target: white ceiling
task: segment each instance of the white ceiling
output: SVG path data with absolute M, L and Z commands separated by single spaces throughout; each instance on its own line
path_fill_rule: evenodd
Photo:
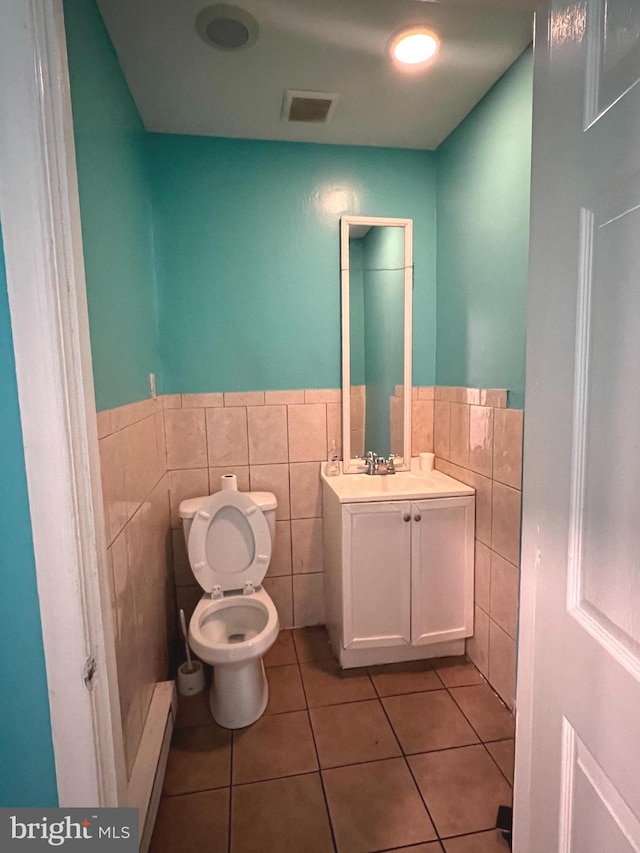
M 244 51 L 221 51 L 205 44 L 195 31 L 195 17 L 208 0 L 97 0 L 123 70 L 147 130 L 155 132 L 263 139 L 433 149 L 450 133 L 531 41 L 533 0 L 467 0 L 466 6 L 451 0 L 432 2 L 417 0 L 226 0 L 252 13 L 261 27 L 257 43 Z M 441 37 L 441 49 L 433 65 L 418 71 L 397 71 L 387 57 L 388 40 L 406 25 L 427 24 Z M 288 88 L 337 93 L 341 96 L 332 119 L 326 126 L 284 122 L 281 117 L 284 90 Z

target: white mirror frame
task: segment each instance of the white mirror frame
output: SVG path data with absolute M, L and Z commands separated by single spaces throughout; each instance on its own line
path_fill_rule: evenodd
M 411 462 L 411 415 L 412 393 L 412 303 L 413 269 L 412 239 L 413 223 L 412 219 L 386 218 L 355 216 L 342 216 L 340 225 L 341 247 L 342 365 L 342 433 L 343 473 L 360 473 L 366 469 L 363 460 L 351 457 L 351 421 L 350 326 L 350 311 L 349 290 L 350 282 L 349 259 L 349 230 L 351 225 L 362 226 L 387 226 L 404 228 L 404 371 L 403 384 L 404 388 L 403 423 L 403 451 L 402 462 L 396 466 L 398 470 L 409 470 Z

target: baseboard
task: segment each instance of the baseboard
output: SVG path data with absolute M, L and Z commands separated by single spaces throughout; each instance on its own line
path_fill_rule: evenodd
M 150 843 L 159 804 L 177 707 L 177 698 L 174 681 L 168 681 L 156 684 L 127 790 L 127 806 L 138 808 L 140 837 L 139 850 L 143 853 L 147 853 Z

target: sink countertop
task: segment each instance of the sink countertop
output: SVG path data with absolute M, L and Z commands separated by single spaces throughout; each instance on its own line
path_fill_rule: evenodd
M 476 490 L 436 470 L 424 472 L 412 464 L 412 471 L 401 471 L 391 475 L 343 474 L 327 477 L 324 471 L 324 464 L 321 474 L 324 485 L 332 490 L 341 503 L 349 503 L 391 500 L 409 500 L 474 495 Z

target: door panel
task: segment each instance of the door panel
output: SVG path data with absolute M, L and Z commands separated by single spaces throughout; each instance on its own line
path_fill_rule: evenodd
M 405 645 L 410 643 L 410 591 L 411 531 L 410 516 L 411 506 L 409 502 L 375 502 L 345 505 L 343 519 L 345 564 L 343 573 L 344 633 L 345 648 L 364 648 L 374 646 Z
M 560 848 L 562 852 L 574 850 L 583 853 L 597 853 L 602 850 L 611 853 L 632 853 L 640 848 L 640 825 L 620 794 L 584 743 L 580 739 L 568 721 L 563 719 L 563 788 L 568 793 L 567 806 L 561 813 L 560 832 Z
M 411 600 L 412 620 L 411 635 L 413 644 L 425 644 L 459 639 L 473 635 L 473 571 L 474 497 L 439 499 L 412 502 L 412 582 Z
M 640 46 L 638 42 L 639 13 L 637 0 L 610 0 L 605 4 L 597 0 L 589 0 L 587 7 L 588 45 L 589 53 L 587 63 L 588 70 L 586 94 L 586 127 L 590 125 L 608 110 L 611 106 L 637 83 L 640 78 Z
M 640 336 L 637 325 L 640 314 L 640 288 L 637 283 L 640 266 L 640 183 L 615 192 L 589 212 L 583 209 L 583 268 L 580 279 L 577 321 L 575 420 L 573 447 L 573 487 L 570 514 L 571 536 L 569 560 L 569 606 L 596 637 L 607 636 L 610 648 L 620 645 L 621 657 L 633 656 L 635 673 L 640 675 L 640 608 L 640 528 L 638 524 L 637 475 L 633 462 L 638 452 L 640 429 L 640 383 L 628 379 L 640 366 Z M 607 398 L 615 399 L 615 406 L 602 404 Z
M 530 275 L 527 344 L 527 401 L 524 466 L 522 570 L 518 666 L 514 844 L 515 853 L 590 853 L 640 851 L 638 767 L 640 760 L 640 438 L 640 85 L 640 4 L 634 0 L 551 0 L 549 10 L 537 15 L 535 52 Z

